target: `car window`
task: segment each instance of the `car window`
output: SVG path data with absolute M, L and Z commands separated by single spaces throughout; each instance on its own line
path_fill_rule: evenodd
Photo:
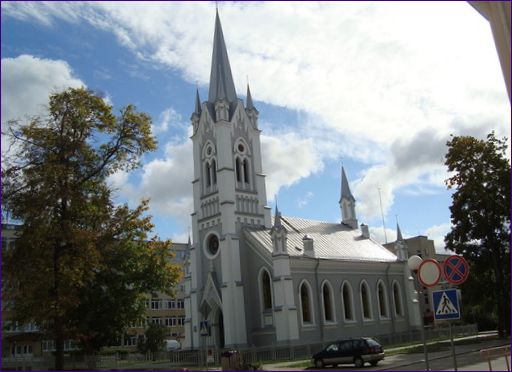
M 329 345 L 326 349 L 326 351 L 331 352 L 337 352 L 338 350 L 338 345 L 336 344 L 333 344 Z
M 360 349 L 364 347 L 365 345 L 364 346 L 364 341 L 359 339 L 360 340 L 354 340 L 354 348 L 356 349 Z
M 352 341 L 345 341 L 341 343 L 340 344 L 340 351 L 344 352 L 348 352 L 351 351 L 352 347 Z
M 380 346 L 380 344 L 374 340 L 372 339 L 367 339 L 367 342 L 368 346 L 372 347 L 375 346 Z

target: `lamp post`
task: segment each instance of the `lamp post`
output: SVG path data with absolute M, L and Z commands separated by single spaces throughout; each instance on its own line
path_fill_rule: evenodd
M 413 274 L 416 289 L 419 295 L 418 299 L 420 307 L 421 319 L 421 335 L 423 344 L 425 363 L 426 370 L 428 371 L 430 370 L 429 365 L 427 347 L 425 335 L 424 322 L 424 303 L 423 292 L 422 287 L 418 280 L 418 271 L 419 267 L 422 262 L 422 258 L 416 255 L 414 255 L 409 258 L 407 263 L 409 268 Z

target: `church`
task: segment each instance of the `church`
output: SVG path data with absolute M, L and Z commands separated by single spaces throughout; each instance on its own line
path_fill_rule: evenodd
M 345 170 L 341 169 L 340 222 L 323 222 L 285 216 L 276 207 L 274 211 L 268 206 L 258 124 L 258 114 L 248 85 L 245 103 L 237 96 L 218 11 L 216 15 L 208 99 L 202 102 L 197 91 L 194 111 L 191 116 L 194 172 L 193 187 L 192 240 L 185 280 L 185 349 L 198 349 L 206 346 L 217 348 L 301 344 L 334 340 L 349 337 L 383 335 L 420 328 L 419 310 L 409 270 L 398 245 L 396 255 L 371 238 L 367 224 L 358 225 L 356 205 Z

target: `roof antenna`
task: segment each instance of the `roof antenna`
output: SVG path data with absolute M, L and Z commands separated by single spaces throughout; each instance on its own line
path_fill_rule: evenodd
M 386 232 L 384 216 L 383 211 L 381 195 L 380 186 L 378 187 L 379 197 L 380 205 L 382 221 L 383 228 L 385 240 L 385 243 L 387 243 L 387 236 Z

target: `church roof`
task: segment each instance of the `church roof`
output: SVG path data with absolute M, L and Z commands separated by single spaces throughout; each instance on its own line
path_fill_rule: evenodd
M 372 239 L 367 239 L 362 237 L 361 232 L 357 229 L 353 229 L 341 223 L 331 223 L 292 217 L 287 217 L 281 216 L 281 222 L 287 231 L 287 248 L 289 256 L 302 256 L 304 252 L 303 241 L 304 236 L 307 235 L 314 240 L 314 257 L 338 260 L 385 262 L 395 262 L 398 258 L 383 246 Z M 272 245 L 270 229 L 254 229 L 246 228 L 245 233 L 262 247 L 271 253 L 272 251 Z
M 236 102 L 237 98 L 226 47 L 221 24 L 218 12 L 216 14 L 214 37 L 214 43 L 212 57 L 209 92 L 208 101 L 213 104 L 217 99 L 225 99 L 229 102 Z

